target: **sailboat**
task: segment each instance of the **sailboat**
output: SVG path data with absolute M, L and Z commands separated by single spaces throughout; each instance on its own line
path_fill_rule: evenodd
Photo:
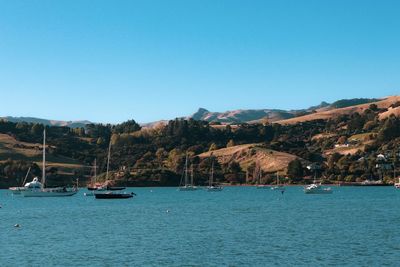
M 191 165 L 191 173 L 190 178 L 190 182 L 189 184 L 188 169 L 188 155 L 186 155 L 185 166 L 184 175 L 183 173 L 184 179 L 184 185 L 182 186 L 180 186 L 178 190 L 181 191 L 195 191 L 198 189 L 195 185 L 194 187 L 194 174 L 193 165 Z M 182 185 L 182 181 L 181 180 L 181 185 Z
M 315 174 L 313 184 L 309 185 L 304 188 L 304 193 L 307 194 L 332 194 L 333 192 L 334 191 L 330 188 L 326 188 L 322 187 L 321 183 L 317 184 L 316 179 L 316 171 Z
M 276 185 L 271 187 L 271 190 L 278 190 L 282 192 L 283 191 L 285 191 L 285 187 L 284 186 L 280 184 L 279 177 L 279 172 L 277 172 L 276 175 Z
M 94 195 L 96 199 L 123 199 L 132 198 L 135 194 L 133 193 L 123 192 L 121 191 L 125 189 L 125 187 L 111 187 L 107 185 L 106 185 L 99 188 L 94 191 Z M 110 158 L 111 150 L 111 139 L 110 141 L 108 151 L 107 165 L 106 174 L 106 181 L 108 181 L 109 173 Z
M 261 165 L 257 165 L 255 170 L 256 170 L 255 176 L 257 177 L 257 183 L 256 188 L 259 189 L 265 189 L 270 188 L 267 185 L 263 184 L 261 184 L 262 170 L 260 166 Z
M 84 193 L 84 196 L 94 196 L 94 191 L 98 191 L 105 190 L 101 185 L 97 183 L 97 159 L 94 160 L 93 172 L 93 176 L 91 180 L 91 182 L 87 187 L 88 193 Z
M 223 189 L 223 187 L 217 184 L 214 184 L 214 160 L 212 163 L 211 173 L 210 171 L 209 186 L 207 187 L 207 191 L 211 192 L 218 191 L 222 191 Z
M 45 170 L 46 164 L 45 166 L 46 160 L 46 130 L 44 130 L 43 135 L 43 152 L 42 181 L 39 188 L 38 179 L 36 178 L 27 186 L 25 186 L 25 190 L 21 191 L 21 194 L 25 197 L 62 197 L 71 196 L 75 195 L 78 191 L 78 187 L 71 188 L 63 187 L 49 188 L 45 188 L 46 174 Z

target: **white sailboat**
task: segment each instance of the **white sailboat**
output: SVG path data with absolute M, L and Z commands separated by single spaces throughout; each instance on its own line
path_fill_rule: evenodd
M 38 178 L 34 178 L 34 180 L 30 183 L 25 186 L 25 190 L 21 191 L 21 194 L 25 197 L 62 197 L 75 195 L 78 191 L 78 188 L 74 187 L 74 188 L 59 187 L 55 188 L 45 188 L 45 183 L 46 175 L 45 171 L 46 151 L 46 132 L 44 129 L 43 136 L 43 152 L 42 179 L 42 183 L 38 183 Z
M 223 189 L 223 187 L 217 184 L 214 184 L 214 162 L 213 160 L 212 165 L 209 181 L 209 186 L 207 187 L 207 191 L 212 192 L 218 191 L 222 191 Z
M 282 192 L 283 191 L 285 191 L 285 187 L 284 186 L 280 184 L 279 176 L 279 172 L 277 172 L 276 177 L 276 185 L 271 187 L 271 190 L 278 190 Z
M 184 179 L 183 178 L 184 182 L 183 186 L 181 180 L 181 185 L 178 190 L 181 191 L 195 191 L 198 189 L 195 185 L 194 187 L 194 174 L 193 165 L 191 165 L 191 173 L 190 178 L 190 182 L 189 184 L 188 169 L 188 155 L 186 155 L 185 166 L 184 175 L 183 173 Z

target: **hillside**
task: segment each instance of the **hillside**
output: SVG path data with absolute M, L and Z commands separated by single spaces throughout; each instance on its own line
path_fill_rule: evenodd
M 378 108 L 383 110 L 379 113 L 385 114 L 379 117 L 384 118 L 392 114 L 399 114 L 398 108 L 392 109 L 390 106 L 395 104 L 400 101 L 400 96 L 392 96 L 375 102 L 369 102 L 365 104 L 361 104 L 353 106 L 350 106 L 342 108 L 334 108 L 330 106 L 318 110 L 314 113 L 306 115 L 288 119 L 276 121 L 277 123 L 282 124 L 294 124 L 307 121 L 319 120 L 320 119 L 325 120 L 329 119 L 336 118 L 342 115 L 348 115 L 356 113 L 356 112 L 361 113 L 370 107 L 371 104 L 375 104 Z M 390 108 L 393 111 L 388 112 Z
M 280 152 L 269 149 L 267 149 L 260 144 L 245 144 L 221 149 L 203 153 L 198 156 L 201 158 L 208 158 L 212 156 L 216 157 L 220 164 L 224 165 L 232 161 L 235 161 L 239 163 L 243 170 L 246 170 L 250 165 L 258 164 L 264 172 L 269 173 L 274 173 L 278 171 L 286 173 L 288 165 L 291 161 L 299 158 L 296 156 L 288 153 Z
M 96 158 L 99 164 L 98 173 L 105 173 L 108 144 L 112 143 L 110 169 L 112 173 L 110 178 L 120 185 L 143 186 L 175 186 L 179 184 L 187 154 L 199 184 L 203 185 L 207 183 L 212 162 L 216 162 L 215 173 L 217 181 L 226 183 L 239 184 L 249 182 L 246 178 L 254 172 L 255 164 L 259 164 L 266 175 L 266 181 L 272 182 L 270 174 L 277 171 L 286 172 L 287 182 L 295 184 L 307 182 L 316 172 L 307 169 L 307 165 L 318 166 L 317 175 L 324 178 L 327 182 L 359 182 L 366 179 L 383 180 L 388 183 L 393 182 L 393 167 L 399 167 L 400 135 L 400 117 L 391 115 L 399 115 L 400 97 L 389 97 L 379 101 L 347 107 L 337 108 L 325 104 L 314 108 L 312 115 L 299 116 L 280 123 L 237 123 L 233 125 L 218 124 L 200 120 L 175 119 L 150 127 L 141 127 L 133 120 L 116 125 L 88 124 L 85 130 L 54 126 L 46 126 L 48 150 L 47 156 L 51 181 L 64 182 L 79 178 L 83 181 L 88 177 L 90 168 Z M 19 178 L 24 176 L 29 166 L 36 162 L 35 172 L 40 174 L 42 137 L 44 126 L 36 123 L 17 123 L 0 121 L 0 187 L 20 184 Z M 340 101 L 341 106 L 354 103 L 354 101 Z M 207 110 L 201 110 L 202 116 L 206 115 Z M 316 120 L 323 117 L 327 120 Z
M 257 110 L 237 110 L 222 112 L 211 112 L 205 109 L 201 108 L 189 118 L 211 122 L 217 122 L 225 124 L 229 124 L 247 122 L 252 122 L 260 120 L 265 120 L 274 121 L 292 118 L 295 116 L 294 113 L 282 110 L 267 109 Z

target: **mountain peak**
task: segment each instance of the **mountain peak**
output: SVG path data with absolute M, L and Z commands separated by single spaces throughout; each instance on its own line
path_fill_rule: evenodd
M 203 108 L 199 108 L 197 112 L 192 115 L 191 118 L 193 118 L 195 120 L 201 120 L 204 116 L 205 114 L 210 113 L 207 109 Z

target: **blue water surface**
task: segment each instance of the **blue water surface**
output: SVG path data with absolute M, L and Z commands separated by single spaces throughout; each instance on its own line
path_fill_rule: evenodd
M 227 187 L 221 192 L 208 192 L 204 190 L 192 192 L 180 192 L 173 188 L 130 188 L 138 197 L 125 200 L 97 200 L 92 197 L 85 197 L 83 189 L 76 196 L 63 198 L 25 198 L 11 195 L 8 190 L 0 190 L 0 266 L 330 266 L 398 266 L 400 257 L 400 191 L 390 187 L 335 187 L 333 195 L 305 195 L 300 187 L 289 187 L 285 194 L 267 189 L 262 190 L 251 187 Z M 20 223 L 19 229 L 13 226 Z

